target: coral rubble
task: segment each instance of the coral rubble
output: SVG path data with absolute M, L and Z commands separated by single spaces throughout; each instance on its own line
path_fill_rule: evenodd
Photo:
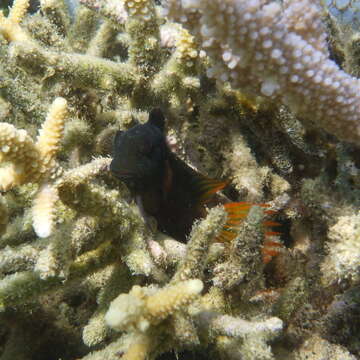
M 328 8 L 310 0 L 225 0 L 39 0 L 13 0 L 0 3 L 0 231 L 0 359 L 37 360 L 157 359 L 194 358 L 258 360 L 349 359 L 360 358 L 358 335 L 360 327 L 360 159 L 359 38 L 356 28 L 337 22 L 332 1 Z M 224 226 L 230 223 L 222 204 L 208 209 L 206 218 L 196 220 L 185 244 L 159 232 L 137 206 L 128 188 L 109 173 L 115 132 L 146 122 L 151 109 L 160 107 L 166 116 L 167 146 L 192 167 L 212 178 L 228 178 L 229 185 L 217 199 L 244 202 L 247 215 L 236 229 Z M 229 237 L 217 236 L 225 230 L 233 233 Z

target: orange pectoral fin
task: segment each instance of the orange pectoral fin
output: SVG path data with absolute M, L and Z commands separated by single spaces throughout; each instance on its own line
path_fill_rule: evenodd
M 221 190 L 225 188 L 229 183 L 228 181 L 224 181 L 212 179 L 206 177 L 198 173 L 193 180 L 193 186 L 194 196 L 196 197 L 199 204 L 204 204 L 208 202 L 212 197 L 216 193 Z

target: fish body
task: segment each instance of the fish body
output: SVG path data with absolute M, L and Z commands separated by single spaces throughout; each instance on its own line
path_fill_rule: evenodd
M 116 134 L 114 142 L 113 159 L 110 166 L 110 170 L 115 176 L 126 184 L 136 200 L 145 219 L 149 216 L 156 219 L 158 229 L 179 241 L 186 242 L 194 221 L 206 216 L 206 205 L 211 206 L 223 202 L 215 193 L 227 186 L 227 182 L 208 178 L 194 170 L 178 157 L 169 149 L 164 132 L 165 119 L 160 109 L 154 109 L 150 112 L 148 122 L 144 124 L 139 124 L 124 132 L 120 131 Z M 248 212 L 252 205 L 244 202 L 228 203 L 223 206 L 228 213 L 228 220 L 219 236 L 219 241 L 231 241 L 236 235 L 236 231 L 228 231 L 229 228 L 236 228 Z
M 146 215 L 154 217 L 157 221 L 158 229 L 180 241 L 185 242 L 195 219 L 201 218 L 206 215 L 205 203 L 209 200 L 205 190 L 206 182 L 210 181 L 209 185 L 225 186 L 226 182 L 213 181 L 199 174 L 178 157 L 169 149 L 164 132 L 165 118 L 160 110 L 154 108 L 151 112 L 147 123 L 137 125 L 127 131 L 117 133 L 114 142 L 114 156 L 110 166 L 111 172 L 128 186 L 134 198 L 139 199 L 138 203 Z

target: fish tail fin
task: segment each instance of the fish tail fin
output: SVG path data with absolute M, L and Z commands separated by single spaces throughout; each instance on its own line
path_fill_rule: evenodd
M 284 245 L 281 243 L 279 239 L 275 238 L 266 238 L 265 240 L 261 251 L 262 255 L 262 260 L 264 264 L 265 264 L 269 263 L 272 259 L 274 257 L 280 254 L 284 249 Z
M 234 240 L 238 233 L 238 229 L 243 220 L 246 218 L 252 206 L 255 205 L 265 208 L 264 213 L 267 215 L 272 215 L 276 213 L 276 211 L 268 209 L 269 205 L 267 204 L 254 204 L 247 202 L 234 202 L 224 204 L 225 211 L 227 212 L 228 218 L 222 230 L 215 240 L 217 242 L 230 242 Z M 214 194 L 228 186 L 229 181 L 224 181 L 208 178 L 200 174 L 196 173 L 193 179 L 192 187 L 194 192 L 194 198 L 197 198 L 198 204 L 205 204 L 213 198 Z M 262 259 L 264 264 L 269 263 L 273 257 L 279 254 L 284 248 L 278 237 L 282 233 L 273 231 L 271 228 L 281 226 L 281 224 L 273 221 L 269 221 L 265 220 L 263 223 L 265 239 L 261 252 L 262 252 Z
M 252 205 L 251 203 L 245 202 L 233 202 L 231 203 L 227 203 L 223 205 L 226 212 L 228 216 L 225 224 L 222 230 L 215 240 L 217 242 L 230 242 L 236 238 L 237 234 L 237 230 L 241 223 L 246 217 Z
M 265 235 L 265 240 L 262 249 L 262 255 L 263 263 L 266 264 L 270 262 L 272 258 L 280 254 L 284 249 L 284 244 L 280 241 L 279 236 L 281 236 L 281 232 L 271 230 L 274 227 L 278 227 L 282 224 L 272 221 L 265 221 L 264 224 L 266 228 Z
M 254 204 L 247 202 L 234 202 L 230 203 L 224 204 L 225 211 L 227 212 L 228 218 L 222 230 L 215 240 L 217 242 L 230 242 L 234 240 L 238 233 L 238 229 L 243 220 L 246 218 L 251 208 Z M 272 221 L 265 220 L 263 223 L 265 239 L 261 252 L 262 252 L 262 259 L 264 264 L 270 262 L 272 258 L 280 253 L 283 249 L 283 244 L 275 237 L 282 234 L 279 232 L 272 231 L 272 227 L 278 227 L 282 224 Z M 266 210 L 263 212 L 267 215 L 271 215 L 277 212 L 270 210 Z M 265 208 L 270 206 L 266 204 L 255 204 L 258 206 Z

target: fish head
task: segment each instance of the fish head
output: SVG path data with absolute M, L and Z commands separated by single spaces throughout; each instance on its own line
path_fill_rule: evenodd
M 153 188 L 158 188 L 162 185 L 165 169 L 165 163 L 168 152 L 164 131 L 165 119 L 160 109 L 153 109 L 150 113 L 148 122 L 144 124 L 138 124 L 126 131 L 119 131 L 115 134 L 113 153 L 113 159 L 110 165 L 110 169 L 114 176 L 125 183 L 133 194 L 137 194 Z

